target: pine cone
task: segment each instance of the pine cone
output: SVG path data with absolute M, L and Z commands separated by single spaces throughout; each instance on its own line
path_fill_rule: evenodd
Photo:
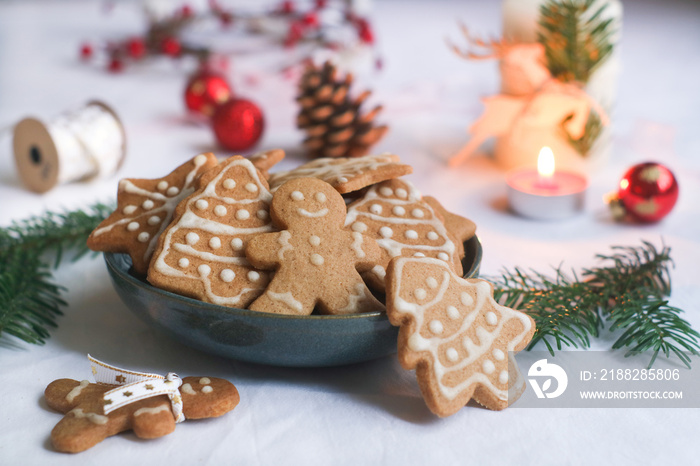
M 362 115 L 359 108 L 372 92 L 367 90 L 354 99 L 350 98 L 349 91 L 353 78 L 349 72 L 342 81 L 337 76 L 337 70 L 330 62 L 326 62 L 322 67 L 308 66 L 300 82 L 300 93 L 297 99 L 301 107 L 297 120 L 297 126 L 308 134 L 303 143 L 312 157 L 358 157 L 367 154 L 371 147 L 382 138 L 388 129 L 386 125 L 374 126 L 374 119 L 381 110 L 381 105 Z

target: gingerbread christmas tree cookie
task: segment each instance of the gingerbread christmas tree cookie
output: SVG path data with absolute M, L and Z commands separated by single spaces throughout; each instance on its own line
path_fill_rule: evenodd
M 173 212 L 180 201 L 194 192 L 196 182 L 200 175 L 217 164 L 217 159 L 212 153 L 198 155 L 163 178 L 153 179 L 122 179 L 119 184 L 116 210 L 95 229 L 88 238 L 87 244 L 90 249 L 97 251 L 127 253 L 131 256 L 134 270 L 140 274 L 146 274 L 150 260 L 161 234 L 171 221 Z
M 461 257 L 460 253 L 463 249 L 451 232 L 445 227 L 441 214 L 433 207 L 434 203 L 426 201 L 414 186 L 405 180 L 395 179 L 373 185 L 362 197 L 349 205 L 346 220 L 346 226 L 349 230 L 362 233 L 376 240 L 382 250 L 382 257 L 365 277 L 373 287 L 383 290 L 386 268 L 390 260 L 395 257 L 435 257 L 448 263 L 456 274 L 462 275 Z
M 198 190 L 181 202 L 169 227 L 162 235 L 148 272 L 148 281 L 155 286 L 180 294 L 216 304 L 234 307 L 245 307 L 263 291 L 268 281 L 268 274 L 250 265 L 245 256 L 245 248 L 250 238 L 273 230 L 269 215 L 269 206 L 272 196 L 269 191 L 267 183 L 250 161 L 240 156 L 233 156 L 205 174 L 200 181 Z
M 423 397 L 430 410 L 442 417 L 457 413 L 471 398 L 490 409 L 504 409 L 518 398 L 525 388 L 525 381 L 512 358 L 513 353 L 525 348 L 535 332 L 535 323 L 527 314 L 497 304 L 493 298 L 493 287 L 489 282 L 477 279 L 464 279 L 455 274 L 443 260 L 428 258 L 400 258 L 392 259 L 387 272 L 386 292 L 387 315 L 393 325 L 399 326 L 398 357 L 403 368 L 415 370 Z
M 246 250 L 246 255 L 253 266 L 263 269 L 275 270 L 273 279 L 263 294 L 249 306 L 251 310 L 280 314 L 309 315 L 317 305 L 321 312 L 328 314 L 345 314 L 379 310 L 383 309 L 382 304 L 375 299 L 365 285 L 359 273 L 370 269 L 380 257 L 380 250 L 375 241 L 357 232 L 350 232 L 343 229 L 345 217 L 345 204 L 340 194 L 327 183 L 314 178 L 298 178 L 285 183 L 276 192 L 271 203 L 271 217 L 279 232 L 263 234 L 251 239 Z

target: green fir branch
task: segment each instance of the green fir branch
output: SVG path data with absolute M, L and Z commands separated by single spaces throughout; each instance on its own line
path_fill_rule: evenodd
M 683 311 L 669 305 L 664 298 L 671 293 L 670 268 L 673 264 L 668 246 L 658 250 L 648 241 L 638 247 L 613 247 L 613 254 L 595 256 L 600 261 L 604 261 L 607 265 L 583 270 L 580 280 L 575 274 L 569 279 L 560 268 L 555 269 L 555 279 L 536 272 L 527 273 L 517 268 L 512 271 L 507 270 L 494 279 L 496 299 L 504 305 L 521 309 L 533 318 L 537 329 L 528 349 L 541 341 L 554 356 L 554 347 L 560 351 L 564 346 L 589 348 L 591 337 L 597 337 L 607 323 L 610 331 L 624 330 L 622 334 L 613 345 L 613 349 L 627 348 L 626 356 L 632 356 L 648 351 L 652 352 L 649 368 L 653 365 L 660 352 L 669 358 L 673 353 L 690 368 L 689 354 L 700 355 L 699 335 L 680 315 Z
M 60 296 L 66 289 L 54 283 L 51 267 L 57 267 L 64 258 L 65 251 L 73 251 L 72 260 L 76 260 L 87 253 L 86 240 L 92 230 L 113 211 L 113 207 L 99 203 L 86 209 L 60 213 L 50 212 L 11 224 L 9 227 L 0 228 L 0 337 L 5 334 L 14 336 L 28 343 L 43 344 L 49 335 L 48 328 L 56 328 L 56 318 L 62 314 L 61 308 L 67 305 Z

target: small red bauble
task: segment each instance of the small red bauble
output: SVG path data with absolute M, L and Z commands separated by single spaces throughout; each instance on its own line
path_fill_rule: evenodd
M 616 216 L 620 217 L 626 214 L 639 222 L 657 222 L 667 215 L 673 208 L 679 195 L 679 190 L 677 182 L 673 174 L 666 166 L 653 162 L 646 162 L 631 167 L 625 174 L 619 184 L 617 195 L 611 206 L 619 210 Z
M 172 37 L 166 37 L 161 43 L 161 50 L 167 55 L 175 57 L 179 55 L 181 51 L 181 44 L 176 38 Z
M 214 114 L 212 121 L 213 128 L 216 138 L 221 145 L 227 149 L 234 151 L 243 151 L 255 145 L 261 137 L 264 127 L 264 117 L 262 112 L 256 104 L 248 100 L 242 99 L 232 99 L 217 108 Z
M 83 60 L 88 60 L 92 57 L 93 53 L 93 49 L 92 45 L 88 43 L 85 43 L 81 45 L 80 52 L 80 58 Z
M 184 97 L 187 108 L 191 111 L 202 114 L 208 117 L 212 117 L 217 106 L 222 104 L 230 99 L 232 94 L 230 86 L 225 78 L 220 74 L 210 71 L 205 71 L 196 72 L 189 80 L 186 86 Z
M 127 48 L 129 56 L 137 60 L 143 58 L 146 52 L 146 47 L 143 39 L 139 38 L 131 38 L 127 43 Z
M 115 57 L 113 57 L 109 60 L 107 68 L 109 72 L 116 73 L 121 72 L 123 69 L 124 65 L 123 61 L 119 58 Z

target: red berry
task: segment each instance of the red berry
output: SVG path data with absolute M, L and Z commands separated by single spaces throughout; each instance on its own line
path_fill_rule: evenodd
M 295 6 L 293 1 L 289 0 L 284 0 L 286 1 L 283 1 L 280 7 L 280 10 L 285 14 L 290 14 L 294 12 L 295 10 Z
M 318 9 L 322 9 L 326 7 L 327 5 L 327 0 L 316 0 L 315 3 L 315 8 Z
M 363 26 L 359 27 L 358 35 L 361 41 L 371 45 L 374 41 L 374 35 L 370 26 L 365 22 Z
M 222 26 L 226 27 L 230 25 L 233 21 L 233 17 L 231 13 L 227 12 L 221 12 L 219 16 Z
M 145 55 L 146 51 L 146 47 L 143 39 L 139 38 L 131 38 L 127 43 L 127 49 L 129 56 L 136 60 L 141 59 Z
M 290 27 L 284 42 L 285 47 L 292 47 L 301 39 L 303 35 L 303 31 L 304 27 L 302 23 L 294 21 L 290 25 Z
M 304 15 L 301 20 L 302 22 L 305 26 L 314 28 L 318 26 L 319 22 L 317 14 L 314 12 L 309 12 Z
M 108 65 L 108 71 L 113 73 L 117 73 L 122 71 L 124 66 L 123 62 L 120 58 L 114 57 L 112 57 L 109 62 Z
M 87 43 L 85 43 L 81 45 L 80 50 L 80 58 L 83 60 L 88 60 L 92 57 L 93 53 L 93 49 L 91 44 Z
M 184 5 L 180 10 L 180 16 L 183 18 L 188 18 L 192 16 L 193 14 L 192 8 L 188 5 Z
M 167 37 L 162 41 L 161 46 L 161 50 L 167 55 L 175 57 L 179 55 L 181 51 L 181 46 L 180 41 L 173 37 Z

